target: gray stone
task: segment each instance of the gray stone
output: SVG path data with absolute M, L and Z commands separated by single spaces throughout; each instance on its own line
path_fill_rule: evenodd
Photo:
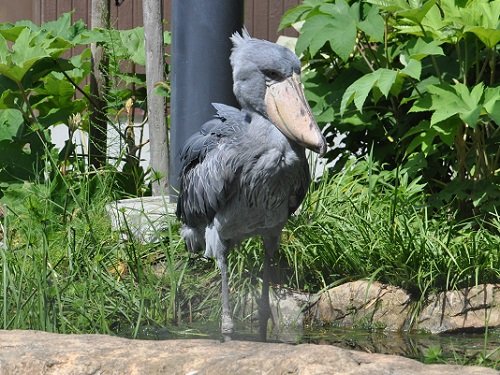
M 409 294 L 403 289 L 377 282 L 359 281 L 351 282 L 329 289 L 320 295 L 316 304 L 310 308 L 310 319 L 316 323 L 347 327 L 370 327 L 383 328 L 389 330 L 402 330 L 406 328 L 407 318 L 410 312 L 411 302 Z
M 302 335 L 305 322 L 305 315 L 312 302 L 316 298 L 313 294 L 293 290 L 288 288 L 280 287 L 270 287 L 270 304 L 271 312 L 270 327 L 271 331 L 269 335 L 270 340 L 275 339 L 284 342 L 296 342 L 298 337 Z M 250 317 L 258 325 L 258 307 L 260 296 L 248 295 L 242 299 L 242 306 L 239 312 L 244 319 Z
M 500 327 L 500 284 L 486 284 L 460 290 L 443 292 L 430 297 L 428 302 L 422 310 L 418 317 L 416 327 L 433 333 L 437 333 L 468 330 L 478 329 L 482 329 L 486 327 Z
M 117 374 L 184 374 L 195 375 L 214 374 L 218 375 L 231 374 L 280 374 L 381 375 L 414 375 L 418 374 L 435 375 L 499 375 L 499 372 L 489 368 L 449 365 L 426 365 L 411 359 L 391 355 L 373 354 L 341 349 L 333 346 L 304 344 L 294 345 L 234 341 L 223 343 L 212 340 L 180 340 L 154 341 L 132 340 L 102 335 L 63 335 L 32 331 L 0 331 L 0 374 L 5 375 L 30 374 L 58 375 Z
M 167 228 L 170 220 L 174 220 L 175 209 L 174 205 L 169 203 L 168 197 L 160 196 L 146 197 L 119 200 L 111 203 L 106 206 L 107 211 L 111 221 L 112 229 L 119 232 L 123 240 L 129 239 L 129 233 L 132 234 L 132 238 L 142 243 L 153 243 L 161 240 L 161 232 Z
M 485 329 L 485 327 L 496 328 L 500 327 L 500 284 L 490 284 L 477 286 L 460 290 L 444 292 L 429 297 L 417 316 L 415 317 L 416 305 L 407 292 L 400 288 L 376 282 L 360 280 L 341 285 L 330 289 L 320 294 L 316 304 L 310 307 L 309 319 L 316 324 L 327 324 L 342 327 L 358 327 L 381 328 L 392 331 L 403 331 L 411 329 L 423 330 L 433 333 L 437 333 Z

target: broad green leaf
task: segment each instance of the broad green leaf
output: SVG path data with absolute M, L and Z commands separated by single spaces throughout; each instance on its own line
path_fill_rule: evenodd
M 458 114 L 458 109 L 455 107 L 450 105 L 446 105 L 448 106 L 443 107 L 439 110 L 434 111 L 434 112 L 431 117 L 431 124 L 434 125 L 442 121 L 448 120 L 450 118 Z
M 432 40 L 431 42 L 427 43 L 423 39 L 419 38 L 414 42 L 408 43 L 408 54 L 411 58 L 419 61 L 428 56 L 433 55 L 445 55 L 442 49 L 440 46 L 440 42 L 436 40 Z
M 0 63 L 3 64 L 7 64 L 8 59 L 7 61 L 8 56 L 10 56 L 11 52 L 10 53 L 8 46 L 7 41 L 0 33 Z
M 163 36 L 163 38 L 164 44 L 169 45 L 171 44 L 171 32 L 167 31 L 164 31 Z
M 74 37 L 71 22 L 71 13 L 65 13 L 60 17 L 56 20 L 47 22 L 42 25 L 42 30 L 50 32 L 52 36 L 56 37 L 58 36 L 63 38 L 67 40 L 71 40 Z
M 19 104 L 18 103 L 22 102 L 22 98 L 17 87 L 14 89 L 6 89 L 2 91 L 0 91 L 1 92 L 0 97 L 0 109 L 17 108 Z M 0 80 L 5 77 L 1 76 L 0 75 Z
M 429 85 L 428 90 L 431 97 L 432 104 L 429 109 L 434 111 L 431 117 L 431 125 L 435 125 L 452 117 L 458 115 L 463 122 L 474 128 L 477 124 L 479 117 L 481 113 L 483 97 L 484 87 L 482 83 L 476 85 L 470 92 L 467 86 L 461 83 L 457 83 L 452 86 L 448 84 L 436 85 Z
M 57 59 L 48 57 L 44 57 L 37 60 L 23 77 L 22 82 L 22 86 L 26 89 L 31 89 L 32 87 L 37 85 L 39 80 L 43 77 L 52 72 L 56 72 L 67 71 L 73 69 L 73 65 L 67 60 L 62 59 L 58 58 Z
M 306 4 L 302 4 L 288 10 L 283 16 L 279 26 L 279 30 L 289 27 L 303 18 L 303 16 L 307 13 L 312 9 L 311 5 Z
M 0 112 L 0 141 L 6 140 L 10 140 L 16 137 L 19 133 L 22 127 L 24 120 L 22 114 L 19 110 L 15 109 L 2 109 Z
M 26 73 L 39 61 L 47 57 L 51 57 L 51 53 L 55 51 L 59 53 L 60 51 L 48 47 L 50 40 L 43 42 L 36 40 L 40 32 L 33 33 L 28 29 L 24 29 L 19 35 L 12 47 L 12 51 L 9 55 L 0 57 L 0 74 L 2 74 L 16 82 L 21 82 Z
M 402 62 L 405 59 L 400 59 L 400 60 L 403 64 L 405 66 L 401 71 L 401 73 L 403 73 L 417 80 L 421 79 L 420 78 L 422 68 L 421 63 L 420 61 L 414 59 L 410 59 L 407 61 Z
M 358 23 L 358 27 L 367 35 L 371 38 L 371 40 L 380 42 L 384 40 L 385 23 L 383 18 L 379 13 L 378 8 L 373 6 L 370 9 L 365 19 Z
M 356 26 L 359 14 L 359 5 L 355 4 L 350 8 L 344 0 L 337 0 L 336 4 L 324 4 L 321 8 L 321 12 L 328 12 L 328 14 L 322 13 L 312 16 L 307 19 L 302 27 L 301 32 L 296 45 L 296 50 L 297 54 L 301 54 L 307 47 L 313 56 L 328 42 L 335 53 L 345 61 L 348 59 L 354 48 L 356 42 L 357 30 Z
M 483 27 L 473 27 L 471 28 L 467 28 L 466 31 L 475 34 L 489 49 L 494 49 L 496 45 L 500 42 L 500 29 L 487 29 Z
M 405 153 L 407 155 L 411 154 L 415 149 L 420 148 L 426 157 L 432 149 L 432 144 L 436 134 L 432 129 L 427 130 L 429 131 L 425 131 L 418 134 L 415 137 L 406 148 Z
M 19 36 L 19 35 L 23 30 L 28 29 L 32 31 L 32 32 L 40 30 L 39 26 L 35 25 L 30 21 L 24 20 L 26 21 L 20 21 L 15 23 L 15 25 L 9 24 L 0 24 L 0 33 L 7 41 L 14 42 Z
M 121 30 L 119 33 L 122 44 L 124 45 L 128 52 L 131 60 L 137 64 L 145 65 L 145 59 L 144 36 L 144 31 L 143 27 L 139 27 L 129 30 Z
M 356 41 L 357 31 L 355 22 L 353 20 L 346 17 L 347 18 L 340 18 L 339 22 L 336 22 L 333 28 L 329 29 L 331 32 L 329 40 L 330 45 L 332 49 L 342 60 L 347 61 L 350 55 L 353 51 Z M 339 37 L 340 34 L 343 37 Z
M 418 24 L 420 24 L 429 11 L 435 4 L 435 0 L 422 1 L 418 0 L 410 0 L 410 9 L 399 12 L 398 13 L 399 16 L 406 18 Z
M 389 69 L 381 68 L 374 72 L 365 75 L 357 80 L 347 88 L 342 98 L 340 111 L 342 116 L 348 104 L 350 104 L 354 99 L 354 103 L 357 109 L 361 112 L 364 103 L 369 93 L 374 87 L 378 88 L 383 95 L 387 97 L 388 94 L 397 77 L 397 72 Z
M 446 145 L 451 146 L 454 142 L 454 140 L 457 134 L 459 127 L 462 124 L 455 118 L 452 117 L 431 126 L 439 137 Z
M 410 9 L 409 5 L 408 4 L 405 0 L 367 0 L 368 3 L 375 5 L 384 10 L 390 13 L 400 12 L 401 11 Z
M 430 130 L 430 125 L 429 121 L 423 119 L 420 123 L 415 126 L 411 128 L 405 133 L 401 139 L 403 140 L 411 136 Z
M 300 35 L 297 41 L 296 48 L 296 53 L 301 55 L 308 47 L 312 56 L 329 40 L 330 35 L 326 35 L 324 29 L 328 27 L 332 19 L 330 16 L 324 15 L 317 15 L 307 20 L 302 27 Z
M 468 87 L 461 83 L 457 83 L 454 88 L 459 98 L 459 103 L 460 107 L 459 114 L 460 118 L 467 124 L 472 127 L 475 127 L 480 115 L 480 112 L 482 108 L 482 98 L 484 90 L 484 87 L 482 83 L 479 84 L 474 87 L 470 93 Z
M 52 73 L 43 79 L 44 85 L 41 87 L 36 89 L 37 93 L 54 97 L 57 102 L 71 98 L 75 94 L 75 90 L 73 85 L 60 73 Z
M 432 107 L 432 96 L 427 93 L 422 96 L 422 97 L 418 98 L 410 109 L 409 112 L 421 112 L 430 111 Z
M 64 108 L 53 108 L 48 111 L 48 113 L 43 116 L 38 117 L 39 123 L 45 128 L 62 123 L 67 123 L 68 118 L 75 113 L 75 109 L 71 107 Z
M 484 98 L 484 105 L 483 103 L 484 108 L 490 117 L 496 124 L 500 125 L 500 87 L 493 88 L 486 88 Z
M 459 113 L 459 100 L 453 88 L 449 85 L 438 85 L 436 86 L 428 86 L 428 92 L 430 93 L 432 102 L 431 110 L 435 110 L 431 118 L 431 126 L 441 121 L 443 121 Z
M 12 47 L 12 63 L 17 66 L 22 67 L 27 65 L 31 66 L 36 60 L 40 58 L 49 56 L 49 52 L 43 47 L 47 47 L 46 46 L 34 43 L 32 43 L 33 39 L 38 35 L 33 33 L 28 29 L 24 29 L 16 40 Z

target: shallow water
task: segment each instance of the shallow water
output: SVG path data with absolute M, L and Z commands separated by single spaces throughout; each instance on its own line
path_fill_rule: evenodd
M 380 330 L 353 329 L 329 327 L 329 328 L 298 329 L 288 328 L 271 334 L 268 341 L 295 344 L 310 343 L 322 345 L 333 345 L 347 349 L 359 350 L 372 353 L 395 354 L 424 361 L 460 363 L 478 363 L 478 359 L 486 357 L 486 363 L 500 365 L 500 329 L 490 329 L 486 336 L 484 332 L 472 332 L 448 334 L 441 334 L 389 332 Z M 192 338 L 221 339 L 218 322 L 198 322 L 193 324 L 167 328 L 161 327 L 145 326 L 139 328 L 136 338 L 154 340 Z M 254 341 L 259 341 L 258 327 L 238 323 L 236 327 L 235 340 Z M 119 336 L 134 337 L 133 329 L 120 332 Z

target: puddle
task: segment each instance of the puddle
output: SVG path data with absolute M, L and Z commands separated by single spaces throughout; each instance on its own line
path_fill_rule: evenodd
M 288 329 L 272 333 L 269 338 L 269 342 L 281 342 L 292 344 L 311 343 L 321 345 L 333 345 L 347 349 L 359 350 L 372 353 L 393 354 L 424 361 L 477 364 L 479 358 L 487 357 L 486 361 L 498 365 L 500 361 L 500 329 L 493 329 L 489 330 L 487 337 L 481 332 L 473 332 L 435 335 L 424 333 L 405 333 L 331 327 L 322 329 L 310 329 L 300 330 Z M 198 322 L 189 325 L 175 326 L 167 328 L 163 327 L 147 326 L 140 327 L 136 337 L 142 339 L 160 340 L 171 339 L 220 339 L 219 326 L 218 322 Z M 257 325 L 251 326 L 240 322 L 236 324 L 235 340 L 254 341 L 259 341 Z M 120 331 L 119 336 L 128 337 L 133 337 L 135 332 L 131 329 Z

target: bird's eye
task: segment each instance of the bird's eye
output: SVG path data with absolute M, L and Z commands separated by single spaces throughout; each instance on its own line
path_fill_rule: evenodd
M 283 80 L 283 75 L 279 72 L 275 70 L 263 70 L 263 74 L 267 77 L 266 78 L 272 81 L 279 81 Z

